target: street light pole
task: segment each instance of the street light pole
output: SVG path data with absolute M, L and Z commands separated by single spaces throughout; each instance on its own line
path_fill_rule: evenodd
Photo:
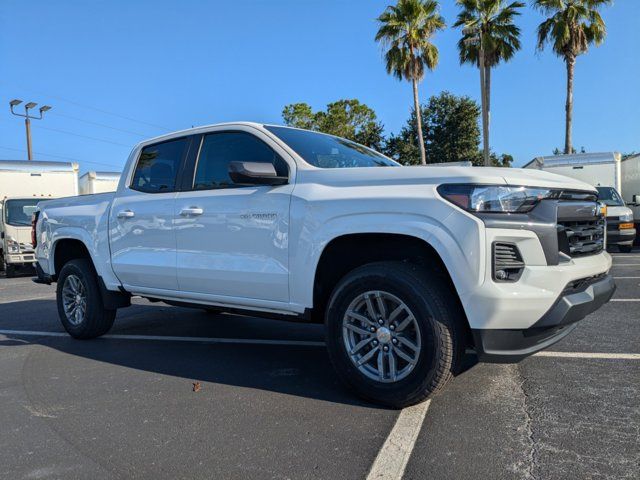
M 33 160 L 32 149 L 31 134 L 31 130 L 30 125 L 31 125 L 29 116 L 28 118 L 27 116 L 25 119 L 26 134 L 27 144 L 27 148 L 28 160 L 31 161 Z
M 34 160 L 33 159 L 31 129 L 31 119 L 41 120 L 44 113 L 52 108 L 51 106 L 45 105 L 39 108 L 39 116 L 34 116 L 30 114 L 29 110 L 36 107 L 38 103 L 32 102 L 25 103 L 25 113 L 23 114 L 15 112 L 14 107 L 22 103 L 22 100 L 14 99 L 9 102 L 10 106 L 10 110 L 13 115 L 19 116 L 25 118 L 25 122 L 27 146 L 28 161 Z

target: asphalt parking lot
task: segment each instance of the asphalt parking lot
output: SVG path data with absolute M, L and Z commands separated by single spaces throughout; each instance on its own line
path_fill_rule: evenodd
M 132 308 L 121 310 L 109 337 L 85 342 L 67 337 L 58 321 L 53 287 L 32 284 L 29 276 L 12 279 L 0 278 L 0 478 L 14 479 L 211 478 L 318 478 L 327 479 L 398 478 L 403 471 L 405 479 L 530 479 L 640 479 L 640 250 L 628 255 L 615 253 L 613 273 L 618 287 L 614 300 L 584 320 L 572 334 L 543 354 L 528 358 L 518 365 L 476 365 L 454 379 L 445 391 L 424 404 L 401 411 L 382 409 L 355 399 L 336 382 L 323 345 L 322 327 L 189 310 L 136 300 Z

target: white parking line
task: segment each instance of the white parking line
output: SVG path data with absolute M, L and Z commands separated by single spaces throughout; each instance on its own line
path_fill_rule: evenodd
M 405 408 L 400 413 L 393 428 L 387 438 L 376 458 L 367 477 L 367 480 L 401 480 L 420 431 L 431 401 L 428 400 L 420 404 Z
M 615 276 L 612 278 L 617 279 L 640 279 L 640 276 Z
M 640 299 L 612 299 L 609 301 L 616 302 L 640 302 Z
M 6 304 L 19 302 L 36 300 L 43 299 L 53 299 L 55 298 L 55 294 L 48 294 L 50 295 L 45 295 L 33 297 L 28 297 L 20 298 L 20 297 L 10 300 L 6 301 L 4 300 L 0 301 L 0 304 Z
M 535 354 L 533 356 L 540 357 L 569 358 L 603 359 L 616 360 L 640 360 L 640 354 L 626 353 L 616 353 L 586 352 L 568 352 L 546 351 L 542 351 Z
M 281 340 L 259 339 L 249 339 L 205 337 L 167 336 L 135 335 L 109 334 L 99 338 L 122 340 L 134 340 L 180 342 L 219 344 L 241 344 L 264 345 L 303 346 L 322 347 L 326 346 L 324 342 L 316 341 Z M 12 330 L 6 330 L 2 329 L 0 334 L 9 335 L 32 336 L 57 337 L 68 337 L 69 335 L 64 332 L 59 332 Z

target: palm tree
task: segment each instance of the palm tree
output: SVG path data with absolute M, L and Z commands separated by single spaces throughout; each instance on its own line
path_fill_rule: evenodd
M 375 38 L 388 48 L 385 54 L 387 72 L 394 75 L 400 80 L 405 79 L 412 82 L 413 90 L 414 107 L 416 114 L 417 130 L 422 164 L 426 165 L 426 157 L 422 125 L 421 111 L 418 94 L 418 83 L 423 79 L 426 69 L 433 70 L 437 65 L 439 56 L 437 47 L 431 43 L 431 39 L 436 32 L 446 27 L 445 21 L 438 11 L 438 2 L 434 0 L 398 0 L 397 5 L 387 7 L 377 20 L 381 24 Z
M 601 7 L 612 3 L 612 0 L 534 0 L 534 6 L 542 12 L 548 18 L 538 26 L 538 50 L 542 50 L 547 42 L 551 44 L 554 53 L 565 60 L 567 73 L 565 141 L 564 154 L 572 153 L 572 121 L 574 69 L 577 56 L 587 52 L 590 44 L 600 45 L 606 36 L 606 26 L 598 10 Z
M 481 69 L 481 90 L 484 96 L 482 100 L 483 114 L 483 144 L 487 159 L 489 150 L 489 137 L 491 85 L 491 69 L 496 66 L 502 61 L 509 61 L 521 47 L 519 38 L 520 30 L 514 23 L 515 17 L 521 14 L 519 10 L 526 5 L 518 0 L 507 5 L 503 0 L 457 0 L 456 3 L 462 8 L 453 27 L 463 27 L 463 35 L 458 44 L 460 59 L 460 64 L 469 63 L 477 66 Z M 475 42 L 472 37 L 479 37 Z

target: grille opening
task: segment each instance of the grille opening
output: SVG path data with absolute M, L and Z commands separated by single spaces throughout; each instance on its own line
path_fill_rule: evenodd
M 604 239 L 605 223 L 604 219 L 595 219 L 580 221 L 558 221 L 558 246 L 560 251 L 571 257 L 576 257 L 596 254 L 600 252 L 604 249 Z
M 514 243 L 500 242 L 494 242 L 492 246 L 493 267 L 492 272 L 494 281 L 499 282 L 514 282 L 518 281 L 524 269 L 524 263 L 520 251 Z

